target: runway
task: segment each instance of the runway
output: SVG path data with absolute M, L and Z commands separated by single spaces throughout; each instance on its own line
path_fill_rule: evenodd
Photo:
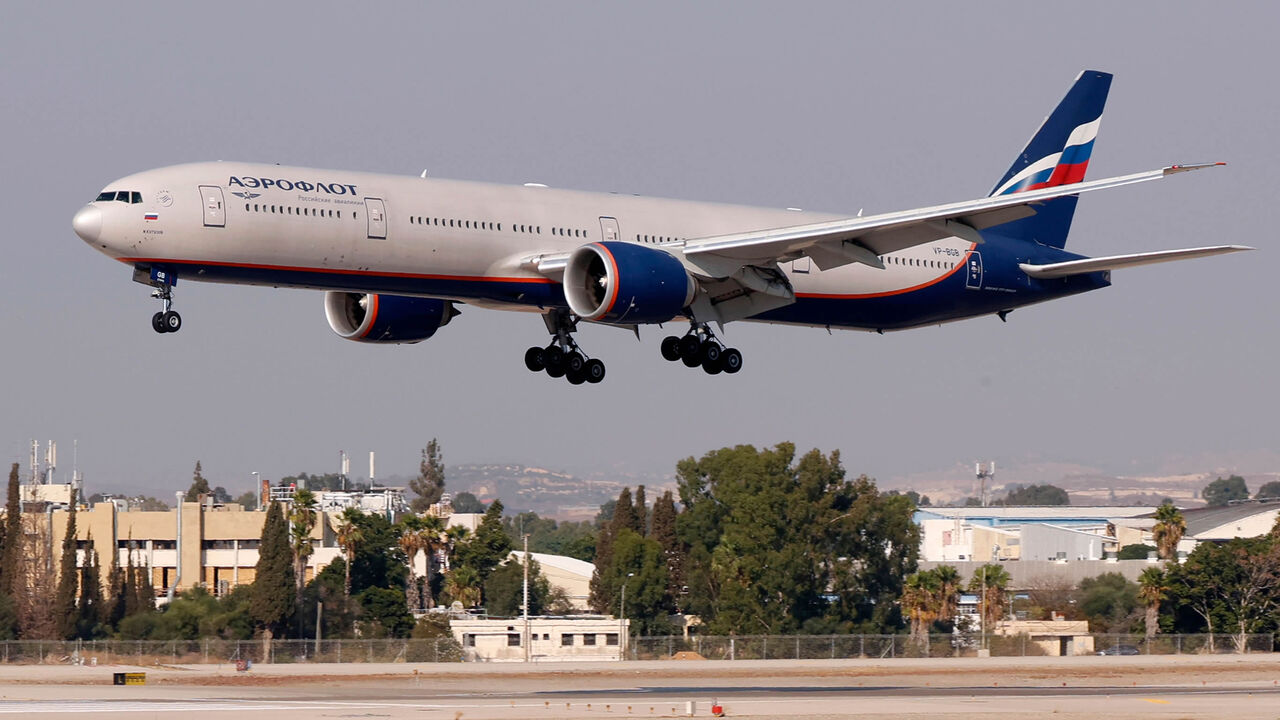
M 719 703 L 727 717 L 774 718 L 924 717 L 949 718 L 1021 717 L 1044 714 L 1070 718 L 1277 718 L 1280 714 L 1280 661 L 1269 656 L 1153 658 L 1071 658 L 996 660 L 805 661 L 581 664 L 549 666 L 405 665 L 309 665 L 263 666 L 239 675 L 227 667 L 195 666 L 147 668 L 147 686 L 109 686 L 110 672 L 140 668 L 82 668 L 35 666 L 0 666 L 0 715 L 27 714 L 48 718 L 97 715 L 125 718 L 227 719 L 239 714 L 282 720 L 309 718 L 478 719 L 546 718 L 685 717 L 692 701 L 696 717 L 710 717 L 712 703 Z

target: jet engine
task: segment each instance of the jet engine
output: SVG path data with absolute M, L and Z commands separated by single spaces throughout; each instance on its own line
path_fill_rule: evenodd
M 428 298 L 329 291 L 325 297 L 325 311 L 328 322 L 333 331 L 345 339 L 368 343 L 415 343 L 429 338 L 439 329 L 460 313 L 450 301 Z
M 668 321 L 678 314 L 693 300 L 697 284 L 676 257 L 662 250 L 624 242 L 599 242 L 581 246 L 572 253 L 565 268 L 563 285 L 567 301 L 572 311 L 583 319 L 620 324 L 660 323 Z

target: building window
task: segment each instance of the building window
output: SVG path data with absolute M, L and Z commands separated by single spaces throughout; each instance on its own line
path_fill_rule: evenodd
M 507 636 L 507 647 L 519 647 L 521 644 L 521 638 L 519 633 L 508 633 Z
M 571 646 L 574 644 L 573 640 L 574 636 L 569 633 L 561 633 L 561 645 L 566 647 Z
M 606 636 L 606 645 L 611 646 L 617 646 L 619 643 L 619 637 L 618 633 L 608 633 Z
M 471 633 L 464 633 L 463 636 L 463 645 L 466 647 L 475 647 L 476 643 L 476 635 Z
M 596 634 L 583 634 L 583 644 L 586 646 L 592 646 L 596 645 Z

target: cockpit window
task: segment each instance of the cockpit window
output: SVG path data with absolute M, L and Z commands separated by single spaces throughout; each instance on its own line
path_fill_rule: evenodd
M 95 202 L 100 202 L 117 201 L 130 204 L 142 204 L 142 194 L 137 191 L 107 191 L 101 193 L 95 200 Z

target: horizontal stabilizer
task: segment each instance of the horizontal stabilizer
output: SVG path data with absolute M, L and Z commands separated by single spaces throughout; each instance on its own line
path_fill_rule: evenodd
M 1166 262 L 1203 257 L 1249 250 L 1255 248 L 1239 245 L 1218 246 L 1161 251 L 1082 259 L 1043 265 L 1020 264 L 1019 268 L 1029 276 L 1042 279 L 1059 278 L 1074 275 Z

